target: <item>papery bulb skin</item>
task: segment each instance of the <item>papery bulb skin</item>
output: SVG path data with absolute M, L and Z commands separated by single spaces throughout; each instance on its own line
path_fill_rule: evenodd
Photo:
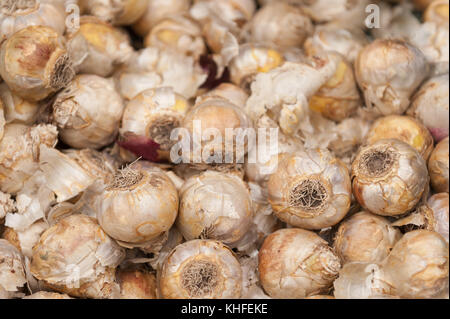
M 95 16 L 105 21 L 117 26 L 130 25 L 137 21 L 145 12 L 147 8 L 147 0 L 79 0 L 79 4 L 83 13 Z
M 336 51 L 345 57 L 349 62 L 353 64 L 357 57 L 360 50 L 369 43 L 369 42 L 365 34 L 360 30 L 356 29 L 336 28 L 336 26 L 332 24 L 318 25 L 314 30 L 314 34 L 305 41 L 304 46 L 305 51 L 308 56 L 313 56 L 323 51 Z
M 64 39 L 56 31 L 51 28 L 42 26 L 30 26 L 17 32 L 2 44 L 0 50 L 0 75 L 14 93 L 27 100 L 34 101 L 38 101 L 67 86 L 73 78 L 75 74 L 70 56 L 66 49 Z
M 239 54 L 231 60 L 229 66 L 231 77 L 231 81 L 242 88 L 249 90 L 252 82 L 258 73 L 265 73 L 282 65 L 285 60 L 281 52 L 259 44 L 245 44 L 239 48 Z
M 155 274 L 147 270 L 143 269 L 119 269 L 116 274 L 120 287 L 120 299 L 156 299 L 156 278 Z
M 56 293 L 55 292 L 39 291 L 23 298 L 21 299 L 38 299 L 42 300 L 59 299 L 74 299 L 66 294 Z
M 426 127 L 419 121 L 409 116 L 395 115 L 390 115 L 379 119 L 373 123 L 367 135 L 366 141 L 369 145 L 383 139 L 397 139 L 406 143 L 413 147 L 422 155 L 425 160 L 427 161 L 433 150 L 434 141 L 432 136 Z
M 75 297 L 90 298 L 116 298 L 118 293 L 118 287 L 115 281 L 115 269 L 124 257 L 124 250 L 117 245 L 101 228 L 96 219 L 80 214 L 75 214 L 62 219 L 44 232 L 39 241 L 33 248 L 33 256 L 31 262 L 31 273 L 38 279 L 44 281 L 47 286 L 59 292 L 68 294 Z
M 208 45 L 214 53 L 220 53 L 225 46 L 230 36 L 235 37 L 240 37 L 240 30 L 252 17 L 256 10 L 256 6 L 253 0 L 242 0 L 238 1 L 234 0 L 199 0 L 194 3 L 190 10 L 191 16 L 201 24 L 203 31 L 203 35 Z
M 309 105 L 311 109 L 320 113 L 325 117 L 331 120 L 339 122 L 342 121 L 355 113 L 358 108 L 362 105 L 362 101 L 354 75 L 353 67 L 350 63 L 346 61 L 345 57 L 335 53 L 328 53 L 335 55 L 337 66 L 335 74 L 318 90 L 310 100 Z
M 4 290 L 6 295 L 13 294 L 23 287 L 27 281 L 25 273 L 25 263 L 24 258 L 17 248 L 10 243 L 4 239 L 0 239 L 0 291 Z
M 20 124 L 33 125 L 36 121 L 38 117 L 39 107 L 40 109 L 39 103 L 27 101 L 11 91 L 5 83 L 0 83 L 0 104 L 3 103 L 5 120 L 6 123 L 16 123 Z
M 396 244 L 385 262 L 384 268 L 386 273 L 394 285 L 395 295 L 405 298 L 431 298 L 436 297 L 443 293 L 448 289 L 449 270 L 449 248 L 448 244 L 442 236 L 437 233 L 425 230 L 417 230 L 405 234 L 401 240 Z
M 120 121 L 122 117 L 124 108 L 123 101 L 116 89 L 112 80 L 93 75 L 78 75 L 70 85 L 63 91 L 58 94 L 53 105 L 53 122 L 58 126 L 61 140 L 70 146 L 77 149 L 88 148 L 98 149 L 107 145 L 114 141 L 118 133 Z
M 184 117 L 190 108 L 190 103 L 182 96 L 174 92 L 172 88 L 166 87 L 146 90 L 135 97 L 126 105 L 121 126 L 119 143 L 122 147 L 131 151 L 138 156 L 142 156 L 145 160 L 157 161 L 164 160 L 169 161 L 171 148 L 175 143 L 171 138 L 172 131 L 180 127 Z M 148 144 L 154 145 L 154 150 L 149 154 L 149 149 Z M 139 143 L 140 139 L 143 143 Z
M 29 26 L 35 25 L 40 26 L 45 26 L 53 28 L 59 35 L 63 35 L 65 28 L 65 9 L 63 5 L 57 1 L 47 0 L 12 1 L 4 0 L 0 5 L 0 43 L 12 36 L 16 32 Z
M 380 263 L 386 258 L 395 244 L 401 237 L 400 231 L 390 226 L 390 222 L 384 218 L 364 211 L 358 213 L 341 223 L 335 236 L 334 244 L 334 248 L 344 264 L 353 262 Z
M 195 57 L 197 61 L 201 55 L 206 53 L 206 47 L 202 35 L 202 31 L 197 22 L 186 15 L 179 15 L 165 18 L 156 24 L 147 35 L 144 40 L 145 47 L 157 47 L 163 49 L 171 49 L 176 50 L 184 54 Z
M 281 2 L 273 2 L 257 11 L 250 23 L 250 42 L 274 46 L 282 50 L 291 47 L 301 47 L 306 39 L 313 31 L 313 26 L 310 19 L 300 8 Z
M 426 222 L 426 229 L 434 231 L 438 233 L 449 243 L 449 193 L 439 193 L 434 195 L 429 198 L 426 205 L 428 209 L 425 214 Z
M 449 192 L 449 139 L 448 137 L 438 143 L 435 149 L 431 155 L 428 164 L 428 171 L 430 175 L 431 183 L 433 189 L 437 192 Z
M 16 210 L 15 203 L 10 194 L 7 194 L 0 191 L 0 224 L 2 224 L 2 221 L 6 215 L 6 214 L 11 213 Z
M 113 27 L 107 23 L 95 17 L 82 17 L 80 20 L 80 27 L 73 32 L 68 33 L 66 37 L 68 40 L 67 47 L 69 48 L 75 70 L 79 73 L 88 74 L 92 74 L 104 77 L 110 76 L 117 67 L 128 62 L 132 55 L 133 51 L 128 35 L 121 30 Z
M 104 191 L 95 198 L 94 205 L 99 223 L 108 235 L 117 240 L 120 244 L 132 246 L 141 246 L 168 231 L 175 221 L 178 211 L 179 202 L 177 189 L 162 170 L 155 168 L 145 168 L 137 166 L 130 166 L 117 172 L 113 181 L 108 185 Z
M 394 293 L 393 287 L 388 275 L 385 271 L 382 264 L 358 262 L 352 262 L 344 265 L 339 274 L 339 278 L 334 283 L 334 295 L 336 299 L 374 299 L 396 297 Z
M 239 178 L 229 174 L 208 171 L 200 175 L 192 177 L 186 181 L 180 191 L 180 209 L 178 218 L 176 223 L 178 228 L 186 240 L 191 240 L 199 238 L 219 240 L 230 245 L 240 240 L 250 229 L 252 225 L 253 211 L 252 203 L 248 189 L 244 182 Z
M 246 134 L 253 125 L 244 110 L 234 104 L 225 98 L 217 97 L 202 100 L 201 97 L 194 107 L 187 113 L 182 122 L 181 127 L 187 130 L 192 148 L 192 152 L 180 154 L 184 163 L 197 164 L 230 164 L 243 163 L 243 158 L 251 146 L 251 138 L 239 142 L 239 135 Z
M 12 228 L 6 227 L 3 233 L 2 238 L 6 239 L 18 249 L 24 257 L 32 258 L 32 249 L 37 242 L 38 242 L 41 235 L 49 226 L 45 221 L 39 220 L 33 224 L 27 229 L 23 231 L 16 231 Z
M 365 98 L 367 111 L 375 116 L 390 115 L 395 114 L 399 115 L 405 112 L 410 104 L 412 95 L 429 73 L 429 68 L 427 60 L 421 51 L 415 47 L 403 41 L 397 40 L 376 40 L 361 50 L 355 63 L 356 78 Z
M 193 0 L 147 0 L 148 4 L 147 9 L 141 18 L 132 25 L 133 30 L 140 36 L 145 36 L 149 33 L 153 26 L 163 19 L 171 16 L 180 14 L 187 13 Z
M 425 161 L 421 155 L 411 146 L 401 141 L 394 139 L 387 139 L 378 141 L 361 149 L 357 155 L 352 165 L 352 171 L 353 193 L 360 205 L 372 213 L 384 216 L 397 216 L 408 212 L 413 209 L 420 200 L 426 189 L 429 179 Z
M 311 112 L 309 106 L 309 99 L 325 84 L 331 79 L 336 72 L 337 62 L 331 55 L 326 55 L 319 57 L 315 57 L 304 59 L 300 62 L 286 62 L 281 66 L 258 73 L 251 85 L 251 94 L 247 102 L 245 110 L 252 120 L 255 122 L 259 121 L 261 117 L 267 116 L 277 123 L 283 133 L 289 136 L 294 136 L 300 131 L 310 133 L 314 130 L 311 124 Z
M 293 226 L 313 230 L 334 226 L 343 219 L 349 210 L 351 201 L 351 184 L 349 172 L 346 166 L 332 155 L 327 149 L 308 149 L 287 155 L 281 159 L 277 169 L 270 177 L 267 185 L 268 189 L 268 198 L 276 216 L 283 221 Z
M 323 239 L 314 233 L 306 230 L 295 228 L 277 230 L 266 238 L 259 252 L 259 270 L 260 280 L 265 292 L 272 298 L 281 299 L 285 298 L 290 299 L 302 299 L 310 296 L 328 292 L 339 271 L 341 264 L 339 258 Z
M 218 241 L 208 240 L 193 240 L 177 246 L 169 255 L 165 261 L 160 274 L 158 282 L 158 287 L 159 293 L 163 299 L 237 299 L 241 297 L 242 287 L 242 270 L 238 260 L 232 251 L 226 246 Z
M 24 184 L 36 171 L 39 167 L 39 151 L 41 144 L 50 147 L 54 147 L 57 142 L 58 133 L 56 127 L 52 125 L 45 125 L 41 124 L 36 126 L 29 126 L 21 124 L 6 124 L 3 138 L 0 142 L 0 190 L 14 195 L 22 189 Z
M 424 124 L 429 130 L 433 136 L 436 142 L 440 142 L 444 138 L 448 137 L 449 133 L 449 76 L 448 73 L 437 77 L 434 77 L 423 84 L 415 95 L 410 108 L 407 114 L 416 118 Z

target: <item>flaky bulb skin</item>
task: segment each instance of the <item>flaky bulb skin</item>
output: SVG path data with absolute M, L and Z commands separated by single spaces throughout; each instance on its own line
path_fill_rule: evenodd
M 80 214 L 75 214 L 62 219 L 44 232 L 38 243 L 34 246 L 30 269 L 33 276 L 44 281 L 46 285 L 57 291 L 77 297 L 98 298 L 111 297 L 114 285 L 114 274 L 115 268 L 123 260 L 124 252 L 102 229 L 96 219 Z
M 66 89 L 58 94 L 53 106 L 53 122 L 58 126 L 61 140 L 70 146 L 77 149 L 88 148 L 98 149 L 113 142 L 118 133 L 120 121 L 122 117 L 124 108 L 123 101 L 120 95 L 116 90 L 112 80 L 93 75 L 78 75 Z
M 239 54 L 231 61 L 229 65 L 231 80 L 234 84 L 239 86 L 244 89 L 249 90 L 252 82 L 258 73 L 265 73 L 282 65 L 285 60 L 281 52 L 262 45 L 246 44 L 239 47 Z
M 177 246 L 166 259 L 162 267 L 158 284 L 159 293 L 163 299 L 236 299 L 240 298 L 242 289 L 242 269 L 238 260 L 230 249 L 220 242 L 211 240 L 193 240 Z
M 64 40 L 56 31 L 51 28 L 42 26 L 30 26 L 17 32 L 6 41 L 2 45 L 0 49 L 0 75 L 14 93 L 25 99 L 32 101 L 37 101 L 45 98 L 69 84 L 75 74 L 72 68 L 72 64 L 71 59 L 66 50 Z
M 306 39 L 313 31 L 313 26 L 310 19 L 301 9 L 282 2 L 274 2 L 265 6 L 255 14 L 250 23 L 251 41 L 255 43 L 261 43 L 278 47 L 276 48 L 285 49 L 291 47 L 301 47 Z
M 432 217 L 430 221 L 431 223 L 431 230 L 435 231 L 444 237 L 448 244 L 449 241 L 449 193 L 439 193 L 430 197 L 427 203 L 428 208 L 432 209 Z
M 128 167 L 117 172 L 114 181 L 106 188 L 104 192 L 96 197 L 94 205 L 99 223 L 106 233 L 121 243 L 142 244 L 156 238 L 169 230 L 175 221 L 177 215 L 179 202 L 177 189 L 162 170 L 155 168 Z
M 426 127 L 419 121 L 409 116 L 397 115 L 390 115 L 378 119 L 371 127 L 367 135 L 366 140 L 369 145 L 383 139 L 397 139 L 406 143 L 413 147 L 422 155 L 425 160 L 427 161 L 433 150 L 434 141 L 432 136 Z
M 428 169 L 430 176 L 432 188 L 437 192 L 449 192 L 449 136 L 436 145 L 435 149 L 431 155 L 428 164 Z
M 427 127 L 437 143 L 449 135 L 449 73 L 432 78 L 423 84 L 414 96 L 410 109 L 408 110 L 408 114 L 415 117 Z
M 364 211 L 356 214 L 347 220 L 340 224 L 338 231 L 335 238 L 334 245 L 336 252 L 340 257 L 343 263 L 356 262 L 379 263 L 383 261 L 388 255 L 395 244 L 401 237 L 400 231 L 391 226 L 388 220 L 382 217 Z
M 401 240 L 395 245 L 385 264 L 385 270 L 394 286 L 395 294 L 405 298 L 432 298 L 438 296 L 448 290 L 449 271 L 449 248 L 448 244 L 442 236 L 435 232 L 424 230 L 417 230 L 405 234 Z
M 268 198 L 276 216 L 283 221 L 293 226 L 313 230 L 334 226 L 342 220 L 349 210 L 351 201 L 351 184 L 349 172 L 346 166 L 325 149 L 308 149 L 286 156 L 280 160 L 277 170 L 270 177 L 268 183 Z
M 306 297 L 328 292 L 339 271 L 341 264 L 339 258 L 328 245 L 326 241 L 322 239 L 316 234 L 306 230 L 295 228 L 277 230 L 266 238 L 259 252 L 259 266 L 260 281 L 266 293 L 273 298 L 280 299 L 302 299 Z
M 31 102 L 24 99 L 12 92 L 9 88 L 6 83 L 0 83 L 0 106 L 3 102 L 4 114 L 6 123 L 15 123 L 31 125 L 36 122 L 40 106 L 37 102 Z M 1 132 L 0 136 L 2 136 Z
M 357 155 L 352 165 L 352 173 L 353 193 L 360 205 L 369 211 L 376 214 L 386 216 L 397 216 L 405 213 L 413 209 L 420 200 L 424 192 L 429 181 L 428 173 L 425 160 L 416 150 L 409 145 L 396 139 L 388 139 L 378 141 L 368 146 L 363 147 Z
M 227 244 L 233 244 L 243 237 L 249 230 L 252 225 L 253 211 L 252 203 L 249 191 L 243 181 L 237 176 L 216 172 L 208 171 L 200 175 L 192 177 L 187 180 L 180 191 L 180 209 L 177 221 L 177 227 L 183 235 L 185 239 L 190 240 L 195 239 L 200 237 L 220 240 Z
M 421 51 L 407 43 L 399 40 L 376 40 L 361 50 L 355 62 L 355 68 L 356 78 L 359 85 L 364 94 L 367 110 L 377 116 L 396 114 L 402 114 L 409 107 L 411 96 L 426 77 L 429 71 L 429 67 L 425 57 Z

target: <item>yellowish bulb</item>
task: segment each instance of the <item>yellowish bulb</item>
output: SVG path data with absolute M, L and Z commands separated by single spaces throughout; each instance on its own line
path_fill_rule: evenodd
M 390 115 L 379 119 L 372 125 L 367 135 L 367 143 L 372 144 L 382 139 L 397 139 L 408 144 L 418 151 L 426 161 L 429 157 L 433 149 L 434 142 L 432 136 L 426 127 L 420 122 L 412 117 L 397 115 Z

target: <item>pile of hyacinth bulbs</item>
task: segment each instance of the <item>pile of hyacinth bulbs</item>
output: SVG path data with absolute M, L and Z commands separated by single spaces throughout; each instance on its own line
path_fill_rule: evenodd
M 89 298 L 104 299 L 214 298 L 379 299 L 449 298 L 449 0 L 382 1 L 378 0 L 193 0 L 0 0 L 0 298 L 51 299 Z M 185 151 L 174 161 L 173 150 L 178 144 L 172 133 L 180 128 L 191 141 L 206 131 L 219 133 L 224 139 L 201 138 L 196 145 L 203 157 Z M 252 129 L 260 144 L 246 138 L 239 153 L 237 132 Z

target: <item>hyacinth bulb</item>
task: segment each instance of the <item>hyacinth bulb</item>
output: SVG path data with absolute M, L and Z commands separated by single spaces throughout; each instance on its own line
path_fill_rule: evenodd
M 328 245 L 326 241 L 322 239 L 315 233 L 301 229 L 293 228 L 280 230 L 268 236 L 265 240 L 259 252 L 259 270 L 260 280 L 265 292 L 273 298 L 301 299 L 329 291 L 330 287 L 337 276 L 341 265 L 339 258 Z
M 439 296 L 448 289 L 449 271 L 449 248 L 448 244 L 442 236 L 435 232 L 424 230 L 417 230 L 405 234 L 402 238 L 395 246 L 385 262 L 384 269 L 394 287 L 395 294 L 405 298 L 431 298 Z
M 69 84 L 75 74 L 72 65 L 72 60 L 66 49 L 65 42 L 63 38 L 53 28 L 42 26 L 30 26 L 17 32 L 1 45 L 0 54 L 0 75 L 14 93 L 25 99 L 32 101 L 37 101 L 45 98 Z
M 191 240 L 200 238 L 220 240 L 227 244 L 232 244 L 240 240 L 250 229 L 252 225 L 253 213 L 253 209 L 249 191 L 243 181 L 239 178 L 230 174 L 208 171 L 200 175 L 195 176 L 187 180 L 180 191 L 180 209 L 177 221 L 177 227 L 183 235 L 186 240 Z
M 291 47 L 300 47 L 308 36 L 313 32 L 313 26 L 311 20 L 300 8 L 281 2 L 273 2 L 262 8 L 255 14 L 250 23 L 250 42 L 275 46 L 281 50 Z
M 178 211 L 179 202 L 177 189 L 161 169 L 133 165 L 117 171 L 113 181 L 95 199 L 94 205 L 98 220 L 105 232 L 126 247 L 142 246 L 169 231 L 175 221 Z
M 25 1 L 9 0 L 3 0 L 0 5 L 0 42 L 12 36 L 16 32 L 27 27 L 32 25 L 47 26 L 55 30 L 58 34 L 63 35 L 66 25 L 65 9 L 63 5 L 57 1 L 49 0 L 29 0 Z
M 352 171 L 353 193 L 360 205 L 371 212 L 379 215 L 388 216 L 397 216 L 408 212 L 413 209 L 420 200 L 425 191 L 429 181 L 428 173 L 425 160 L 413 147 L 399 140 L 393 139 L 387 139 L 378 141 L 361 149 L 357 155 L 352 165 Z
M 392 115 L 386 116 L 379 119 L 373 123 L 367 135 L 366 140 L 369 145 L 383 139 L 397 139 L 406 143 L 413 147 L 422 155 L 425 160 L 427 161 L 433 150 L 434 142 L 432 135 L 424 125 L 419 121 L 409 116 Z
M 235 299 L 240 298 L 242 289 L 242 270 L 238 260 L 230 249 L 220 242 L 211 240 L 193 240 L 177 246 L 166 259 L 163 266 L 159 277 L 158 288 L 161 297 L 165 299 Z
M 75 214 L 62 219 L 43 233 L 38 243 L 34 246 L 30 269 L 33 276 L 40 280 L 44 281 L 45 285 L 59 292 L 68 294 L 75 297 L 94 298 L 113 298 L 118 296 L 118 287 L 115 281 L 115 269 L 124 257 L 124 252 L 102 229 L 96 219 L 80 214 Z
M 360 87 L 364 94 L 367 111 L 376 116 L 383 116 L 395 114 L 399 115 L 405 112 L 410 104 L 412 95 L 429 73 L 429 67 L 426 58 L 420 50 L 413 46 L 403 41 L 397 40 L 375 40 L 361 50 L 355 63 L 356 78 Z
M 95 17 L 82 17 L 80 20 L 80 27 L 69 33 L 66 37 L 68 40 L 68 45 L 73 62 L 76 73 L 93 74 L 105 77 L 110 76 L 117 67 L 127 62 L 131 57 L 133 52 L 128 35 L 121 30 L 113 27 L 107 23 Z
M 78 75 L 69 86 L 58 94 L 53 105 L 52 120 L 58 126 L 61 140 L 73 148 L 92 148 L 97 149 L 105 146 L 113 142 L 118 133 L 120 121 L 122 117 L 124 108 L 123 101 L 120 95 L 117 91 L 112 80 L 93 75 Z
M 321 229 L 335 225 L 343 219 L 349 210 L 351 201 L 351 184 L 349 172 L 346 166 L 332 155 L 328 150 L 320 149 L 306 149 L 284 157 L 280 162 L 276 171 L 270 177 L 268 183 L 268 198 L 276 216 L 292 226 L 309 229 Z
M 176 143 L 171 138 L 172 131 L 179 127 L 190 107 L 190 103 L 185 98 L 180 95 L 175 93 L 171 87 L 159 88 L 146 90 L 135 97 L 126 105 L 121 125 L 120 134 L 119 145 L 146 160 L 156 161 L 165 160 L 170 160 L 170 153 L 172 146 Z
M 343 263 L 357 262 L 378 263 L 382 262 L 388 255 L 395 244 L 401 237 L 400 231 L 391 226 L 388 220 L 382 217 L 363 211 L 352 216 L 347 220 L 341 223 L 335 236 L 334 247 L 337 253 L 340 257 Z

